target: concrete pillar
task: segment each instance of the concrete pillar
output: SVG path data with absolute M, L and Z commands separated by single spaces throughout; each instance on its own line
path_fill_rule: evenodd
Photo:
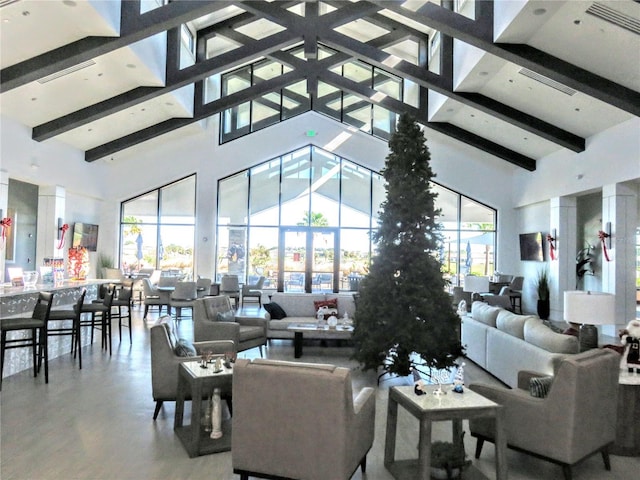
M 604 185 L 602 192 L 602 230 L 606 230 L 608 222 L 611 226 L 611 246 L 607 248 L 610 261 L 606 261 L 603 254 L 602 275 L 602 291 L 616 294 L 616 301 L 615 316 L 616 324 L 603 326 L 602 331 L 605 335 L 617 336 L 617 330 L 625 325 L 632 319 L 636 318 L 636 302 L 635 269 L 636 260 L 635 243 L 635 234 L 637 223 L 637 195 L 635 190 L 624 184 Z
M 550 200 L 550 220 L 549 233 L 556 238 L 555 260 L 551 260 L 548 242 L 545 242 L 549 267 L 551 309 L 550 318 L 557 319 L 563 319 L 564 304 L 563 306 L 564 290 L 575 290 L 576 278 L 575 260 L 576 256 L 577 220 L 577 202 L 575 197 L 557 197 Z

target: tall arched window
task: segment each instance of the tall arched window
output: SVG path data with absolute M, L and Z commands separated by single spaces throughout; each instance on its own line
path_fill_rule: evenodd
M 220 180 L 218 184 L 218 205 L 216 278 L 226 273 L 238 275 L 241 281 L 252 282 L 264 274 L 267 280 L 264 287 L 285 291 L 330 292 L 357 290 L 360 279 L 368 270 L 374 246 L 371 241 L 371 232 L 377 228 L 380 205 L 385 199 L 384 178 L 368 168 L 311 145 L 265 162 Z M 441 209 L 444 243 L 439 255 L 443 271 L 456 286 L 464 273 L 493 273 L 494 263 L 496 210 L 435 183 L 432 188 L 438 193 L 437 206 Z

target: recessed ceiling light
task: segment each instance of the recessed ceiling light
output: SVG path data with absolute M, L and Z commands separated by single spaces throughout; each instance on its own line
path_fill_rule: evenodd
M 514 83 L 514 80 L 513 79 L 509 79 L 508 82 L 510 83 Z
M 533 14 L 537 16 L 543 15 L 548 11 L 544 8 L 538 8 L 533 11 Z
M 25 17 L 30 15 L 30 11 L 26 10 L 22 12 L 22 15 L 25 16 Z
M 572 22 L 576 25 L 580 25 L 582 21 L 579 19 L 577 19 Z
M 470 116 L 471 118 L 475 118 L 475 114 L 470 114 Z
M 482 71 L 477 75 L 482 76 L 487 76 L 489 73 L 486 71 Z
M 70 7 L 75 7 L 77 4 L 77 2 L 73 0 L 63 0 L 63 4 Z
M 88 128 L 88 130 L 90 133 L 93 129 L 92 128 Z
M 138 67 L 135 64 L 129 63 L 127 64 L 126 65 L 127 68 L 134 69 Z
M 577 112 L 581 111 L 579 110 L 581 109 L 576 107 L 574 110 Z
M 31 101 L 36 101 L 37 99 L 37 97 L 33 97 L 32 96 Z
M 455 111 L 454 110 L 453 108 L 452 108 L 448 108 L 446 111 L 450 113 Z
M 97 76 L 99 77 L 103 76 L 103 73 L 98 73 Z
M 528 139 L 528 137 L 523 137 L 523 138 L 526 142 Z
M 175 105 L 171 102 L 165 102 L 165 105 L 168 106 L 172 106 Z

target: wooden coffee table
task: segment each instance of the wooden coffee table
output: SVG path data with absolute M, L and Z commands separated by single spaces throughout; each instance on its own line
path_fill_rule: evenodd
M 334 328 L 330 328 L 327 326 L 319 327 L 314 323 L 305 324 L 301 323 L 299 324 L 292 324 L 287 327 L 288 330 L 294 332 L 294 357 L 299 359 L 302 355 L 303 341 L 304 338 L 311 339 L 336 340 L 347 340 L 351 339 L 353 332 L 353 326 L 344 327 L 339 325 Z
M 430 480 L 431 441 L 432 421 L 451 420 L 453 425 L 453 438 L 460 442 L 462 430 L 462 419 L 468 418 L 487 417 L 495 417 L 496 480 L 507 480 L 506 449 L 506 437 L 503 425 L 503 407 L 477 393 L 465 388 L 462 394 L 452 392 L 452 385 L 442 385 L 442 389 L 448 393 L 437 396 L 432 393 L 439 386 L 431 385 L 426 387 L 427 393 L 419 396 L 415 394 L 413 386 L 393 386 L 389 391 L 384 460 L 385 466 L 396 479 Z M 415 460 L 395 460 L 395 453 L 398 405 L 402 405 L 409 413 L 419 420 L 419 458 Z M 478 470 L 471 466 L 465 474 L 465 478 L 484 478 Z

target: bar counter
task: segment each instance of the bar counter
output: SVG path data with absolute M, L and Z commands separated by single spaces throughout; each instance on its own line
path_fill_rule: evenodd
M 0 284 L 0 321 L 5 318 L 17 316 L 31 316 L 40 291 L 54 292 L 53 308 L 69 308 L 75 303 L 83 288 L 88 289 L 85 301 L 90 303 L 93 299 L 97 298 L 98 286 L 104 283 L 113 283 L 114 280 L 88 279 L 86 280 L 67 280 L 56 283 L 39 283 L 32 287 L 15 287 L 8 284 Z M 32 368 L 32 364 L 29 347 L 6 351 L 3 378 L 23 370 Z M 49 360 L 64 354 L 69 354 L 71 347 L 71 340 L 69 336 L 49 337 Z M 91 342 L 86 331 L 81 334 L 81 345 L 87 345 Z M 9 333 L 8 337 L 23 336 L 25 331 Z

